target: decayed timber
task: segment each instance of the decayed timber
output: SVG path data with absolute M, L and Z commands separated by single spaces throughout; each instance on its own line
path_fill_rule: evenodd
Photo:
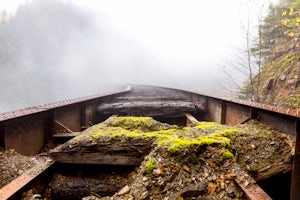
M 123 96 L 114 98 L 111 102 L 104 102 L 98 106 L 97 110 L 100 114 L 105 115 L 117 114 L 125 116 L 131 116 L 129 115 L 138 116 L 164 117 L 180 117 L 184 116 L 184 113 L 188 113 L 195 114 L 199 111 L 205 110 L 201 104 L 194 104 L 190 98 L 180 93 L 156 87 L 136 86 L 131 90 L 131 92 Z
M 57 174 L 53 176 L 52 181 L 50 185 L 51 193 L 51 198 L 54 199 L 66 199 L 64 200 L 70 199 L 74 200 L 75 199 L 82 199 L 82 197 L 88 196 L 92 194 L 99 197 L 112 195 L 122 188 L 123 185 L 119 185 L 115 183 L 110 183 L 105 180 L 99 179 L 100 178 L 80 177 L 75 177 L 65 176 L 58 174 Z
M 279 174 L 284 174 L 291 171 L 292 169 L 292 162 L 291 160 L 287 158 L 286 160 L 281 162 L 277 162 L 273 163 L 273 166 L 269 165 L 263 168 L 258 170 L 256 174 L 252 176 L 254 177 L 256 181 L 262 181 L 270 178 Z
M 81 134 L 81 132 L 72 132 L 70 133 L 56 133 L 51 136 L 54 138 L 72 138 Z
M 56 162 L 64 163 L 83 164 L 97 164 L 120 165 L 130 165 L 139 166 L 145 157 L 151 151 L 152 140 L 133 139 L 129 139 L 125 142 L 109 140 L 100 140 L 90 143 L 81 143 L 74 146 L 74 143 L 66 142 L 65 144 L 61 145 L 54 149 L 49 152 L 50 156 L 54 158 Z
M 120 115 L 129 116 L 127 115 L 142 116 L 149 116 L 153 117 L 164 116 L 170 116 L 174 117 L 178 116 L 182 116 L 186 113 L 194 113 L 196 112 L 194 104 L 188 101 L 161 101 L 151 101 L 147 102 L 143 101 L 125 101 L 108 103 L 104 103 L 98 106 L 98 112 L 102 114 L 109 115 L 116 113 Z
M 190 124 L 197 123 L 199 122 L 193 115 L 189 114 L 185 114 L 185 115 L 187 119 L 187 123 L 186 123 L 188 127 Z
M 54 161 L 50 158 L 45 158 L 44 161 L 30 169 L 20 176 L 15 179 L 5 186 L 0 189 L 0 199 L 2 200 L 7 199 L 11 197 L 17 192 L 31 181 L 42 173 L 47 169 L 54 164 Z

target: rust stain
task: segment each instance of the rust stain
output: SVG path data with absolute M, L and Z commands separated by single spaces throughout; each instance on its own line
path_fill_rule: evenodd
M 251 200 L 272 200 L 272 198 L 263 190 L 256 184 L 252 184 L 249 188 L 244 186 L 238 179 L 235 179 L 236 182 L 239 186 L 245 193 L 248 199 Z
M 35 106 L 14 111 L 4 113 L 0 113 L 0 121 L 4 121 L 10 119 L 20 117 L 27 115 L 41 112 L 46 111 L 51 109 L 68 105 L 81 102 L 90 100 L 98 98 L 112 95 L 122 93 L 127 92 L 131 90 L 131 88 L 130 86 L 126 86 L 125 90 L 110 92 L 112 93 L 107 93 L 89 96 L 67 100 L 59 102 L 55 102 L 50 104 L 45 105 Z
M 206 95 L 209 97 L 210 97 L 222 100 L 229 102 L 252 107 L 275 112 L 282 114 L 283 114 L 300 118 L 300 108 L 295 109 L 287 108 L 279 106 L 271 105 L 262 103 L 247 101 L 243 100 L 233 99 L 225 97 L 212 96 Z
M 12 181 L 0 189 L 0 199 L 3 200 L 9 199 L 11 197 L 22 188 L 31 181 L 47 169 L 52 165 L 54 164 L 54 161 L 50 158 L 45 158 L 45 161 L 42 163 L 34 167 L 27 171 L 23 174 Z

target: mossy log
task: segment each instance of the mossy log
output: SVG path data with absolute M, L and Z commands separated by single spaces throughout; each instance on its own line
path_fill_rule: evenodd
M 125 141 L 115 140 L 101 140 L 95 141 L 91 143 L 83 139 L 78 142 L 75 147 L 73 142 L 67 142 L 61 145 L 54 149 L 49 152 L 50 156 L 54 158 L 56 162 L 64 163 L 81 164 L 94 164 L 117 165 L 128 165 L 139 166 L 143 160 L 146 155 L 150 152 L 153 141 L 144 139 L 129 139 Z

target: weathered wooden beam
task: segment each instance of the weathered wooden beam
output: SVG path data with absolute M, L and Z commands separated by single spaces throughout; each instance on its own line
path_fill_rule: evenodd
M 189 125 L 194 123 L 198 123 L 199 122 L 193 115 L 189 114 L 186 113 L 185 115 L 187 119 L 186 125 L 188 126 Z
M 11 197 L 27 184 L 38 176 L 54 164 L 54 161 L 50 158 L 45 158 L 44 162 L 41 162 L 41 163 L 26 171 L 26 172 L 15 179 L 0 189 L 0 199 L 3 200 L 9 199 Z
M 124 186 L 124 182 L 120 183 L 110 183 L 105 180 L 97 178 L 85 177 L 74 177 L 66 176 L 58 174 L 55 174 L 52 179 L 50 186 L 51 192 L 51 198 L 56 199 L 80 199 L 86 196 L 92 195 L 91 194 L 91 193 L 99 196 L 107 196 L 112 195 L 122 188 Z
M 143 160 L 145 156 L 149 154 L 150 150 L 151 150 L 153 141 L 144 139 L 129 139 L 125 141 L 111 140 L 110 141 L 104 140 L 99 141 L 90 143 L 91 144 L 85 143 L 75 145 L 67 142 L 57 147 L 49 152 L 49 156 L 53 157 L 56 162 L 64 163 L 83 164 L 97 164 L 120 165 L 128 165 L 139 166 Z
M 102 114 L 108 115 L 115 114 L 126 116 L 132 115 L 137 116 L 149 116 L 153 117 L 164 116 L 182 116 L 186 113 L 196 113 L 195 106 L 192 102 L 188 101 L 163 101 L 160 100 L 156 101 L 134 101 L 130 102 L 126 101 L 108 103 L 104 103 L 98 106 L 97 111 Z
M 83 133 L 81 132 L 69 132 L 67 133 L 56 133 L 51 136 L 54 138 L 70 138 L 70 139 L 79 135 Z

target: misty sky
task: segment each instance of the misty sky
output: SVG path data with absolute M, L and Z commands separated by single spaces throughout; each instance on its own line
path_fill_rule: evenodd
M 258 13 L 262 10 L 267 11 L 268 4 L 272 1 L 266 0 L 218 0 L 210 1 L 188 0 L 147 0 L 62 0 L 66 4 L 74 5 L 91 14 L 94 25 L 93 31 L 90 31 L 86 37 L 86 44 L 81 44 L 82 48 L 87 53 L 69 51 L 74 47 L 70 46 L 64 56 L 65 60 L 61 63 L 62 67 L 58 73 L 62 80 L 69 81 L 71 87 L 76 80 L 82 79 L 83 72 L 90 77 L 90 84 L 99 84 L 98 79 L 102 78 L 109 82 L 116 83 L 141 83 L 175 87 L 207 93 L 221 94 L 219 85 L 225 79 L 222 70 L 227 60 L 234 61 L 234 49 L 242 49 L 245 39 L 241 33 L 241 28 L 250 14 L 251 18 L 251 25 L 255 27 Z M 14 15 L 19 5 L 27 1 L 24 0 L 0 0 L 0 10 L 6 10 L 10 15 Z M 95 75 L 99 64 L 107 68 L 96 77 Z M 101 44 L 101 48 L 97 46 L 90 46 L 97 43 Z

